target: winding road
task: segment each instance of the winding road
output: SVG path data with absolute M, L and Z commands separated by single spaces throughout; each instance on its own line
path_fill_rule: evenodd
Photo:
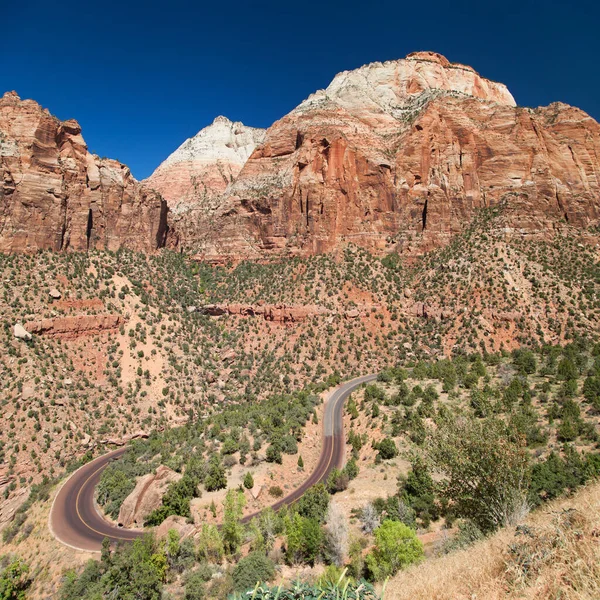
M 75 549 L 94 552 L 100 550 L 103 539 L 108 538 L 113 542 L 132 540 L 142 535 L 143 531 L 120 528 L 108 522 L 98 511 L 94 498 L 95 488 L 99 481 L 103 470 L 113 461 L 118 459 L 127 449 L 121 448 L 102 456 L 81 467 L 70 476 L 56 495 L 49 515 L 49 526 L 52 533 L 60 542 Z M 374 380 L 377 375 L 368 375 L 345 382 L 331 392 L 326 402 L 323 424 L 323 444 L 318 463 L 308 478 L 295 490 L 271 506 L 276 510 L 285 505 L 293 504 L 312 486 L 326 480 L 333 469 L 342 467 L 344 462 L 345 440 L 343 432 L 343 412 L 344 402 L 355 389 L 364 383 Z M 257 513 L 244 517 L 243 522 L 251 520 Z

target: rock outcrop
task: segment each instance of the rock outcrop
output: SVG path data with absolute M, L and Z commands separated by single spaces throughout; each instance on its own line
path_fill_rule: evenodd
M 106 314 L 102 315 L 81 315 L 42 319 L 38 321 L 30 321 L 25 324 L 25 329 L 29 334 L 46 335 L 67 338 L 75 338 L 84 335 L 96 334 L 105 331 L 116 330 L 123 322 L 123 318 L 119 315 Z
M 182 540 L 191 536 L 196 532 L 195 526 L 187 521 L 186 518 L 174 515 L 170 515 L 153 531 L 157 539 L 168 539 L 169 531 L 174 529 L 179 535 L 179 539 Z
M 129 443 L 135 439 L 146 439 L 150 436 L 146 431 L 140 430 L 126 435 L 120 438 L 109 438 L 105 439 L 100 442 L 101 444 L 108 445 L 123 446 Z
M 150 473 L 140 478 L 131 494 L 124 500 L 119 513 L 118 523 L 126 528 L 134 526 L 143 526 L 145 519 L 152 511 L 161 506 L 162 502 L 162 498 L 170 483 L 180 479 L 182 475 L 162 465 L 157 468 L 156 473 Z
M 312 317 L 332 316 L 338 313 L 319 305 L 249 304 L 230 303 L 228 304 L 211 304 L 200 307 L 197 311 L 210 316 L 216 316 L 229 315 L 247 317 L 261 317 L 267 321 L 282 324 L 300 323 Z M 373 305 L 363 306 L 350 308 L 342 313 L 345 318 L 352 319 L 365 316 L 378 307 Z
M 172 154 L 168 157 L 144 183 L 158 191 L 168 202 L 170 209 L 176 214 L 185 209 L 198 205 L 204 210 L 215 208 L 213 204 L 238 174 L 258 144 L 263 141 L 265 130 L 249 127 L 240 122 L 232 122 L 225 117 L 219 116 L 211 124 L 186 141 Z
M 3 495 L 0 501 L 0 531 L 2 531 L 12 522 L 17 511 L 24 503 L 27 499 L 30 491 L 30 488 L 26 486 L 19 488 L 5 498 L 4 493 L 8 490 L 8 486 L 11 482 L 11 480 L 4 478 L 0 474 L 0 491 Z
M 13 92 L 8 92 L 0 100 L 0 252 L 31 252 L 41 249 L 59 250 L 118 249 L 123 247 L 149 252 L 164 246 L 167 230 L 167 205 L 159 194 L 136 181 L 126 166 L 114 160 L 100 158 L 89 153 L 78 124 L 75 120 L 60 121 L 32 100 L 22 100 Z
M 31 340 L 32 337 L 30 332 L 26 329 L 25 329 L 23 325 L 17 322 L 13 327 L 13 334 L 15 338 L 25 340 Z
M 211 212 L 197 206 L 178 215 L 173 243 L 203 259 L 221 261 L 225 258 L 263 258 L 273 255 L 307 255 L 330 251 L 345 243 L 354 243 L 379 253 L 396 251 L 416 254 L 445 243 L 471 220 L 479 209 L 502 204 L 505 208 L 507 234 L 542 236 L 566 222 L 582 228 L 598 224 L 600 217 L 600 125 L 581 110 L 559 103 L 536 109 L 519 108 L 505 86 L 480 77 L 472 68 L 452 63 L 436 53 L 418 52 L 402 60 L 371 64 L 336 76 L 328 88 L 314 94 L 267 130 L 263 144 L 257 147 L 233 183 L 229 185 Z

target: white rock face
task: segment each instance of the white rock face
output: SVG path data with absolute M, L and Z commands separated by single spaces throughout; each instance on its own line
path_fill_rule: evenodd
M 14 336 L 18 339 L 29 340 L 33 339 L 30 333 L 24 328 L 22 324 L 18 323 L 16 323 L 13 328 L 13 330 Z
M 240 122 L 233 122 L 220 115 L 208 126 L 186 141 L 159 166 L 156 170 L 145 182 L 159 192 L 167 201 L 171 209 L 175 212 L 197 205 L 210 205 L 210 201 L 223 192 L 229 184 L 237 175 L 256 147 L 264 140 L 265 130 L 246 126 Z
M 240 122 L 233 122 L 223 116 L 217 116 L 213 123 L 200 131 L 193 137 L 188 139 L 160 165 L 159 169 L 178 162 L 197 161 L 215 162 L 220 160 L 243 165 L 257 146 L 264 138 L 265 130 L 246 126 Z
M 374 113 L 380 112 L 399 119 L 416 108 L 420 101 L 437 92 L 463 94 L 504 105 L 516 106 L 515 100 L 504 84 L 485 79 L 469 66 L 449 62 L 445 57 L 433 52 L 415 52 L 404 59 L 372 63 L 351 71 L 345 71 L 336 75 L 328 87 L 313 94 L 298 106 L 295 111 L 302 112 L 319 105 L 333 102 L 354 114 L 363 113 L 372 117 Z

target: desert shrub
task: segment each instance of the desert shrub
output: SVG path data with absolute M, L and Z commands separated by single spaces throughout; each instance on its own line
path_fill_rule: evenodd
M 29 566 L 18 558 L 13 558 L 4 568 L 0 568 L 0 599 L 5 600 L 24 600 L 27 594 L 27 590 L 30 586 L 32 581 L 29 576 Z
M 514 351 L 512 355 L 513 363 L 521 375 L 535 374 L 537 367 L 537 359 L 535 354 L 531 350 L 522 348 Z
M 329 505 L 329 495 L 325 486 L 321 483 L 310 488 L 298 501 L 295 505 L 295 509 L 301 516 L 315 520 L 319 523 L 324 523 Z
M 436 429 L 430 430 L 426 451 L 430 464 L 444 477 L 439 485 L 443 496 L 452 506 L 456 515 L 473 521 L 484 532 L 491 531 L 519 517 L 526 508 L 526 501 L 529 482 L 529 456 L 522 437 L 516 436 L 509 426 L 499 419 L 490 418 L 481 420 L 461 417 L 442 420 Z
M 243 591 L 254 587 L 257 583 L 270 581 L 275 576 L 275 566 L 272 560 L 267 557 L 263 554 L 254 552 L 250 554 L 239 561 L 233 570 L 232 575 L 234 586 L 237 591 Z
M 224 468 L 218 456 L 216 455 L 211 458 L 208 471 L 204 481 L 204 485 L 207 491 L 215 491 L 221 489 L 225 489 L 227 486 L 227 481 Z
M 375 548 L 366 556 L 366 567 L 370 579 L 379 581 L 395 574 L 398 570 L 421 560 L 424 556 L 423 545 L 417 537 L 415 531 L 402 523 L 388 520 L 382 523 L 375 531 Z
M 254 486 L 254 479 L 251 472 L 247 472 L 244 477 L 243 482 L 244 487 L 249 490 L 253 488 Z
M 378 451 L 378 455 L 382 460 L 386 460 L 394 458 L 398 455 L 398 450 L 396 445 L 394 441 L 390 438 L 385 438 L 380 441 L 377 447 Z
M 271 444 L 267 449 L 266 454 L 266 458 L 267 462 L 282 464 L 283 460 L 282 455 L 282 451 L 280 446 L 276 444 Z
M 334 494 L 338 492 L 346 490 L 348 486 L 350 479 L 348 475 L 345 471 L 334 468 L 330 474 L 327 480 L 326 486 L 327 490 L 330 494 Z
M 130 543 L 120 546 L 113 552 L 103 552 L 101 561 L 90 560 L 79 576 L 73 570 L 67 573 L 59 596 L 60 600 L 93 600 L 104 597 L 110 597 L 117 589 L 119 598 L 143 598 L 147 600 L 160 600 L 168 567 L 166 556 L 151 534 L 146 534 Z
M 291 564 L 302 562 L 313 565 L 321 555 L 323 549 L 324 537 L 323 531 L 320 524 L 316 519 L 304 517 L 297 513 L 295 513 L 285 518 L 286 555 L 287 561 Z
M 284 492 L 280 486 L 271 486 L 269 489 L 269 493 L 272 497 L 276 498 L 280 498 L 283 497 Z
M 202 572 L 198 571 L 191 571 L 184 580 L 185 590 L 183 600 L 204 600 L 205 596 L 205 579 Z
M 533 465 L 531 472 L 531 481 L 529 491 L 529 501 L 534 507 L 545 501 L 553 499 L 568 491 L 572 491 L 584 484 L 589 480 L 597 477 L 600 473 L 600 454 L 590 454 L 583 456 L 571 445 L 566 445 L 563 450 L 563 456 L 555 452 L 551 452 L 546 459 Z

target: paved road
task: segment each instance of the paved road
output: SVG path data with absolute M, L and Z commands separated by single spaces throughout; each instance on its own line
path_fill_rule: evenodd
M 50 528 L 55 537 L 64 544 L 81 550 L 92 551 L 99 551 L 104 538 L 108 537 L 111 541 L 132 540 L 140 536 L 142 531 L 120 528 L 106 521 L 97 510 L 94 498 L 94 492 L 103 471 L 111 462 L 118 459 L 127 449 L 121 448 L 96 459 L 85 465 L 71 475 L 57 494 L 50 513 L 49 522 Z M 343 431 L 343 407 L 345 401 L 352 391 L 364 383 L 374 380 L 376 375 L 369 375 L 354 379 L 341 385 L 332 392 L 327 400 L 323 422 L 323 445 L 318 464 L 306 481 L 289 495 L 276 502 L 272 507 L 276 510 L 284 505 L 290 505 L 300 498 L 311 486 L 326 480 L 333 469 L 342 467 L 344 462 L 345 441 Z M 255 514 L 246 517 L 242 520 L 247 523 Z

